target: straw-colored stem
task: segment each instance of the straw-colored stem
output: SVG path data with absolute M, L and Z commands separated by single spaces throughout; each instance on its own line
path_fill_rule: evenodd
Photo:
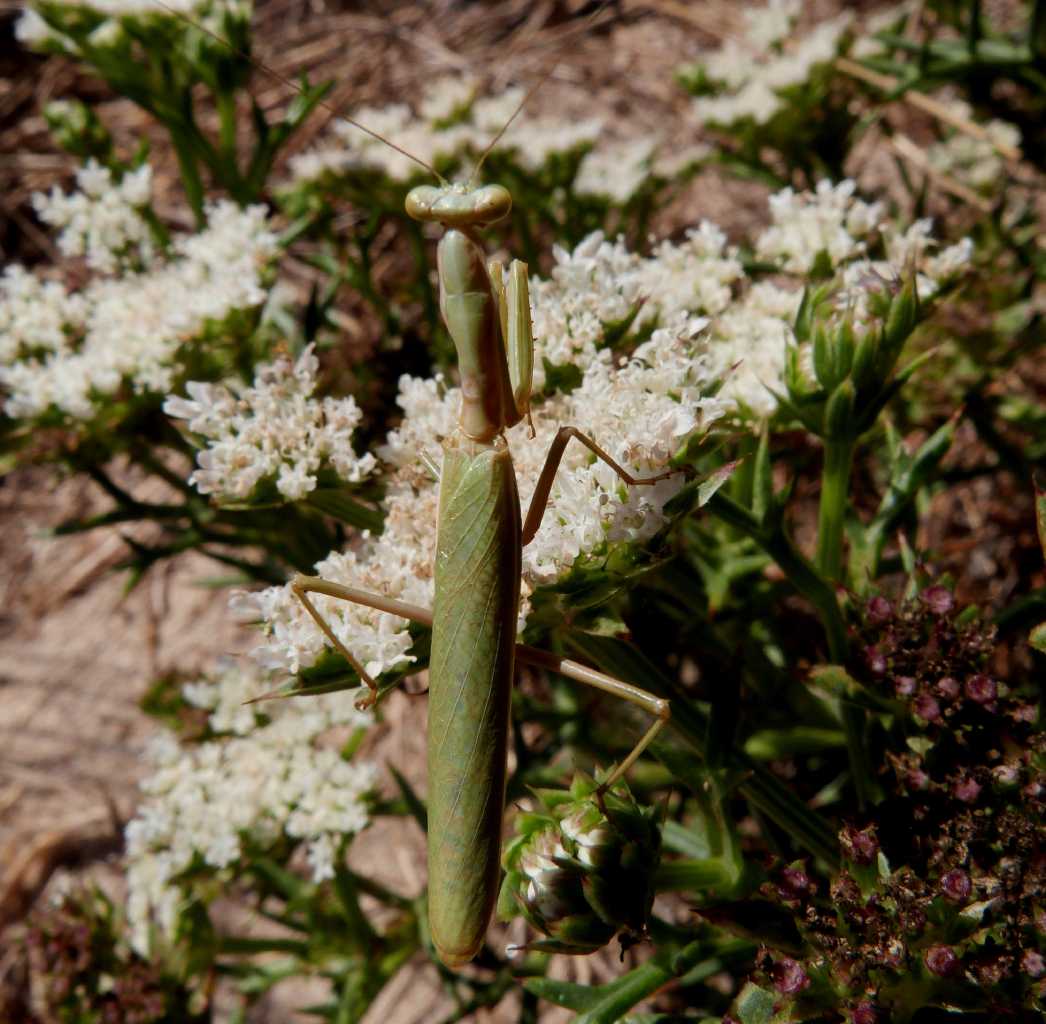
M 1000 142 L 991 136 L 985 127 L 972 120 L 957 113 L 946 104 L 918 90 L 908 89 L 899 98 L 969 136 L 990 143 L 1000 155 L 1009 160 L 1018 161 L 1021 156 L 1020 150 Z M 835 62 L 836 69 L 887 92 L 893 92 L 901 85 L 900 79 L 871 69 L 846 57 L 838 57 Z

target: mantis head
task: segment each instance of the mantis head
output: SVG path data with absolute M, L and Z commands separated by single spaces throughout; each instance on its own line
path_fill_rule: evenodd
M 424 185 L 416 187 L 410 191 L 405 200 L 406 211 L 414 220 L 436 223 L 455 228 L 485 227 L 502 219 L 510 212 L 512 205 L 511 193 L 504 187 L 496 184 L 476 187 L 461 183 L 441 186 Z

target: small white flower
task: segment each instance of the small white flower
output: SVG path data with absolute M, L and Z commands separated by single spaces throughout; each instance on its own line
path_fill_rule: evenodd
M 255 367 L 255 382 L 249 387 L 233 381 L 224 386 L 190 381 L 186 386 L 190 398 L 171 396 L 164 402 L 164 411 L 171 417 L 186 420 L 188 429 L 208 442 L 197 457 L 198 467 L 189 480 L 204 494 L 215 494 L 228 502 L 246 499 L 262 479 L 273 479 L 279 492 L 291 502 L 303 499 L 316 488 L 318 471 L 329 465 L 346 481 L 357 482 L 373 472 L 377 460 L 371 455 L 358 456 L 352 447 L 352 435 L 362 415 L 353 397 L 314 399 L 319 362 L 309 345 L 294 363 L 285 358 Z
M 205 330 L 235 313 L 261 304 L 267 295 L 261 280 L 277 251 L 277 241 L 260 206 L 243 210 L 226 201 L 208 209 L 208 225 L 201 233 L 175 238 L 172 258 L 140 272 L 123 269 L 120 277 L 93 279 L 80 293 L 69 293 L 55 283 L 39 281 L 21 268 L 9 267 L 0 281 L 0 382 L 6 393 L 5 410 L 9 416 L 32 418 L 56 409 L 75 419 L 90 420 L 125 383 L 138 392 L 168 392 L 180 370 L 180 356 Z M 43 201 L 46 211 L 62 210 L 74 219 L 80 206 L 94 214 L 99 208 L 88 195 L 114 195 L 107 171 L 89 165 L 84 170 L 80 198 L 51 197 Z M 105 238 L 126 241 L 126 196 L 116 202 L 118 228 Z M 127 196 L 141 197 L 149 181 L 144 171 L 127 184 Z M 72 248 L 91 236 L 86 227 L 68 235 Z
M 346 762 L 322 741 L 331 730 L 366 726 L 372 720 L 340 695 L 244 706 L 244 701 L 264 693 L 270 682 L 235 665 L 226 665 L 215 678 L 188 685 L 185 693 L 197 704 L 213 708 L 210 718 L 211 729 L 226 736 L 182 749 L 168 733 L 154 739 L 149 752 L 154 772 L 142 782 L 144 799 L 126 830 L 129 887 L 127 910 L 135 950 L 147 954 L 154 928 L 171 937 L 184 899 L 180 876 L 197 856 L 213 868 L 229 867 L 241 857 L 244 838 L 256 844 L 272 843 L 282 835 L 303 842 L 315 882 L 331 877 L 338 843 L 367 826 L 366 797 L 375 784 L 376 772 L 371 764 Z

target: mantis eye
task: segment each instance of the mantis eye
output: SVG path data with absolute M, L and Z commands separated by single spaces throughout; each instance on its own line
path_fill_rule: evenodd
M 504 217 L 510 212 L 512 205 L 511 193 L 504 187 L 496 184 L 485 186 L 475 192 L 474 205 L 475 212 L 486 224 L 499 220 Z
M 405 209 L 409 216 L 416 220 L 425 221 L 432 219 L 432 205 L 444 191 L 431 185 L 424 185 L 413 188 L 408 194 L 405 201 Z

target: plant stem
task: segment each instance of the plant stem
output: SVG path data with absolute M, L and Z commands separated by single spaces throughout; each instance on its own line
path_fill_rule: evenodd
M 840 581 L 843 574 L 843 541 L 844 525 L 849 494 L 849 483 L 856 443 L 850 435 L 839 438 L 826 438 L 820 501 L 816 563 L 821 575 L 831 583 Z M 863 709 L 847 703 L 841 703 L 839 712 L 845 734 L 849 762 L 859 806 L 864 809 L 871 796 L 871 770 L 864 741 L 866 715 Z M 845 657 L 845 649 L 841 652 L 832 652 L 833 659 L 840 664 Z
M 853 460 L 855 444 L 851 437 L 838 439 L 830 438 L 825 440 L 825 452 L 821 486 L 816 563 L 822 575 L 830 581 L 840 581 L 842 573 L 842 553 L 843 531 L 849 492 L 849 481 Z

